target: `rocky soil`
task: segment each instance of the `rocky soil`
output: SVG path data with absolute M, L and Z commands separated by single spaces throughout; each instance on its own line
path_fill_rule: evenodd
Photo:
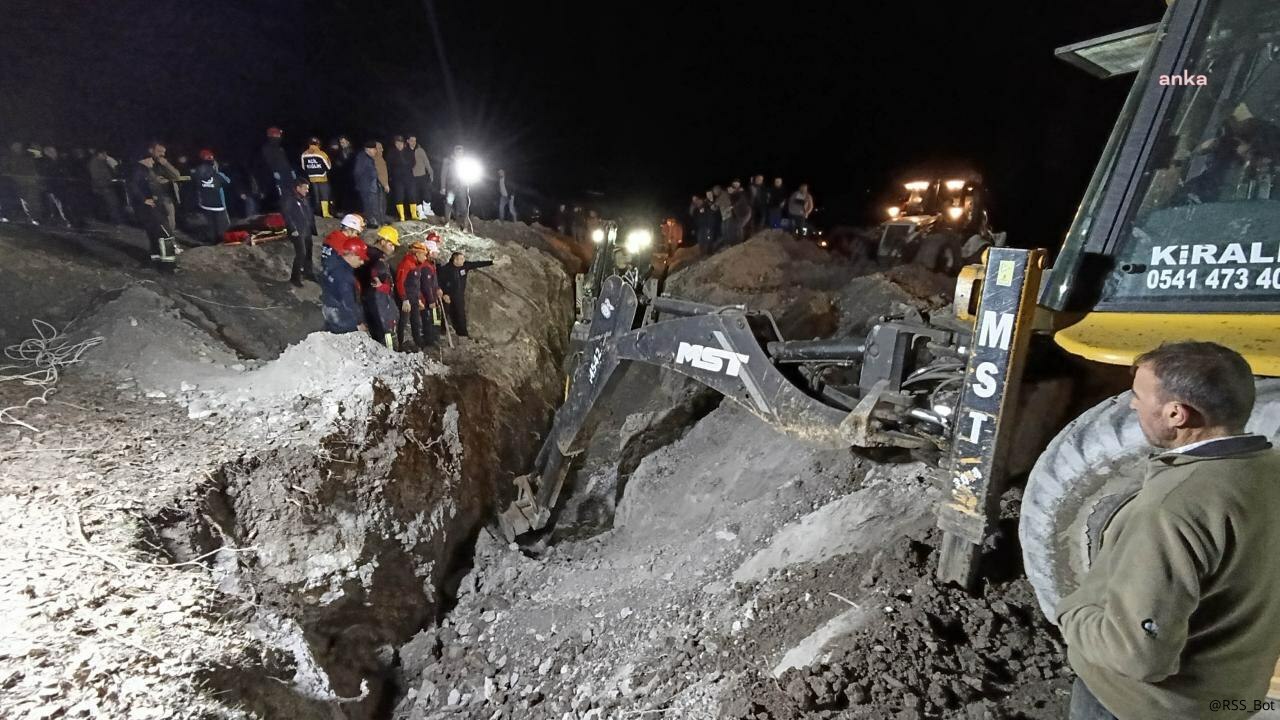
M 3 285 L 0 343 L 30 337 L 33 317 L 65 329 L 67 343 L 103 339 L 61 374 L 57 393 L 14 414 L 31 428 L 0 427 L 0 610 L 15 621 L 0 636 L 0 706 L 6 716 L 41 718 L 551 718 L 1060 717 L 1066 689 L 1060 644 L 1038 618 L 1009 540 L 992 549 L 996 574 L 977 598 L 932 584 L 934 479 L 922 463 L 803 446 L 683 379 L 638 365 L 626 370 L 574 475 L 555 533 L 528 548 L 497 541 L 483 528 L 528 466 L 563 389 L 560 371 L 571 313 L 571 274 L 584 268 L 583 250 L 540 227 L 477 222 L 477 235 L 447 230 L 445 244 L 479 258 L 508 255 L 513 263 L 471 276 L 473 340 L 423 356 L 391 353 L 365 337 L 320 334 L 316 287 L 285 284 L 290 250 L 280 245 L 189 249 L 172 278 L 140 269 L 141 233 L 98 228 L 82 234 L 5 228 L 0 239 L 26 283 Z M 860 333 L 880 315 L 931 309 L 945 302 L 950 281 L 929 274 L 845 261 L 778 233 L 765 233 L 738 247 L 687 264 L 667 281 L 669 295 L 770 311 L 789 339 Z M 34 388 L 0 381 L 0 408 L 26 403 Z M 402 235 L 425 235 L 426 223 L 404 223 Z

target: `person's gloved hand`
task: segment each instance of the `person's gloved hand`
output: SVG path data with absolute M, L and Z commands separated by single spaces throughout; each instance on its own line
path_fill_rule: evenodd
M 411 311 L 411 306 L 409 300 L 404 300 L 401 304 L 401 312 L 407 313 Z

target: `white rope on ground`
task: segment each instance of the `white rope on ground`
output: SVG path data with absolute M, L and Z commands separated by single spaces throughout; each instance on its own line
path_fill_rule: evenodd
M 39 388 L 36 394 L 22 404 L 0 409 L 0 424 L 20 426 L 39 433 L 37 428 L 17 418 L 15 412 L 30 408 L 34 403 L 47 404 L 49 396 L 55 392 L 62 368 L 79 363 L 86 352 L 103 341 L 103 337 L 95 336 L 78 343 L 72 343 L 64 334 L 45 321 L 33 318 L 32 323 L 38 335 L 5 348 L 4 354 L 12 363 L 0 366 L 0 382 L 14 382 L 27 387 Z

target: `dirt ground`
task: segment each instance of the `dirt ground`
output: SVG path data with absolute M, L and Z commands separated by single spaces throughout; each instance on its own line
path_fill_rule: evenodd
M 288 247 L 193 248 L 182 254 L 177 276 L 158 276 L 141 267 L 142 233 L 100 228 L 78 234 L 3 227 L 0 240 L 26 284 L 4 286 L 0 340 L 6 347 L 31 336 L 35 317 L 64 330 L 66 343 L 98 341 L 60 377 L 55 395 L 13 413 L 30 427 L 0 426 L 0 565 L 0 611 L 17 621 L 0 634 L 0 709 L 20 718 L 544 718 L 1056 717 L 1063 711 L 1066 686 L 1060 643 L 1039 619 L 1009 539 L 997 544 L 990 565 L 1000 569 L 978 597 L 933 585 L 935 479 L 923 463 L 813 448 L 791 439 L 691 384 L 644 367 L 629 367 L 576 469 L 553 541 L 527 549 L 497 541 L 484 527 L 529 465 L 563 390 L 560 368 L 571 317 L 571 275 L 586 264 L 582 249 L 540 227 L 477 222 L 477 235 L 446 230 L 445 243 L 476 258 L 509 255 L 512 264 L 472 275 L 472 340 L 424 354 L 393 354 L 365 337 L 318 334 L 317 288 L 288 286 Z M 945 303 L 949 281 L 926 273 L 844 261 L 778 233 L 769 233 L 687 266 L 668 281 L 669 295 L 770 311 L 789 339 L 860 333 L 881 315 L 929 310 Z M 0 408 L 26 403 L 33 388 L 0 381 Z M 404 222 L 403 235 L 422 235 L 429 225 Z

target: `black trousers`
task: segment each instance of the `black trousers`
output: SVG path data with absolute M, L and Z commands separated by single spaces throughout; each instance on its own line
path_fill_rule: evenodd
M 393 204 L 400 205 L 415 202 L 414 197 L 416 190 L 412 179 L 404 179 L 392 183 L 391 190 L 391 200 Z
M 401 347 L 404 347 L 404 335 L 406 324 L 410 329 L 415 344 L 419 350 L 436 345 L 439 340 L 439 331 L 433 320 L 431 306 L 421 309 L 411 302 L 411 310 L 406 313 L 402 311 L 397 333 Z
M 224 210 L 210 210 L 201 208 L 201 211 L 204 215 L 206 220 L 208 233 L 207 238 L 210 244 L 220 244 L 223 240 L 224 234 L 228 229 L 230 224 L 228 213 Z
M 311 185 L 310 199 L 314 214 L 321 214 L 321 202 L 328 202 L 332 200 L 332 190 L 329 182 L 318 182 Z
M 313 243 L 311 237 L 290 236 L 294 251 L 291 279 L 298 279 L 302 277 L 314 278 L 313 254 Z
M 460 295 L 455 295 L 450 297 L 451 303 L 445 304 L 448 320 L 450 322 L 455 334 L 461 337 L 469 337 L 464 296 Z
M 362 208 L 365 220 L 369 226 L 377 226 L 382 224 L 386 221 L 384 215 L 385 209 L 385 199 L 381 192 L 376 191 L 372 192 L 361 193 Z
M 418 203 L 426 202 L 429 203 L 433 200 L 433 184 L 430 176 L 424 175 L 414 177 L 414 181 L 413 202 Z

